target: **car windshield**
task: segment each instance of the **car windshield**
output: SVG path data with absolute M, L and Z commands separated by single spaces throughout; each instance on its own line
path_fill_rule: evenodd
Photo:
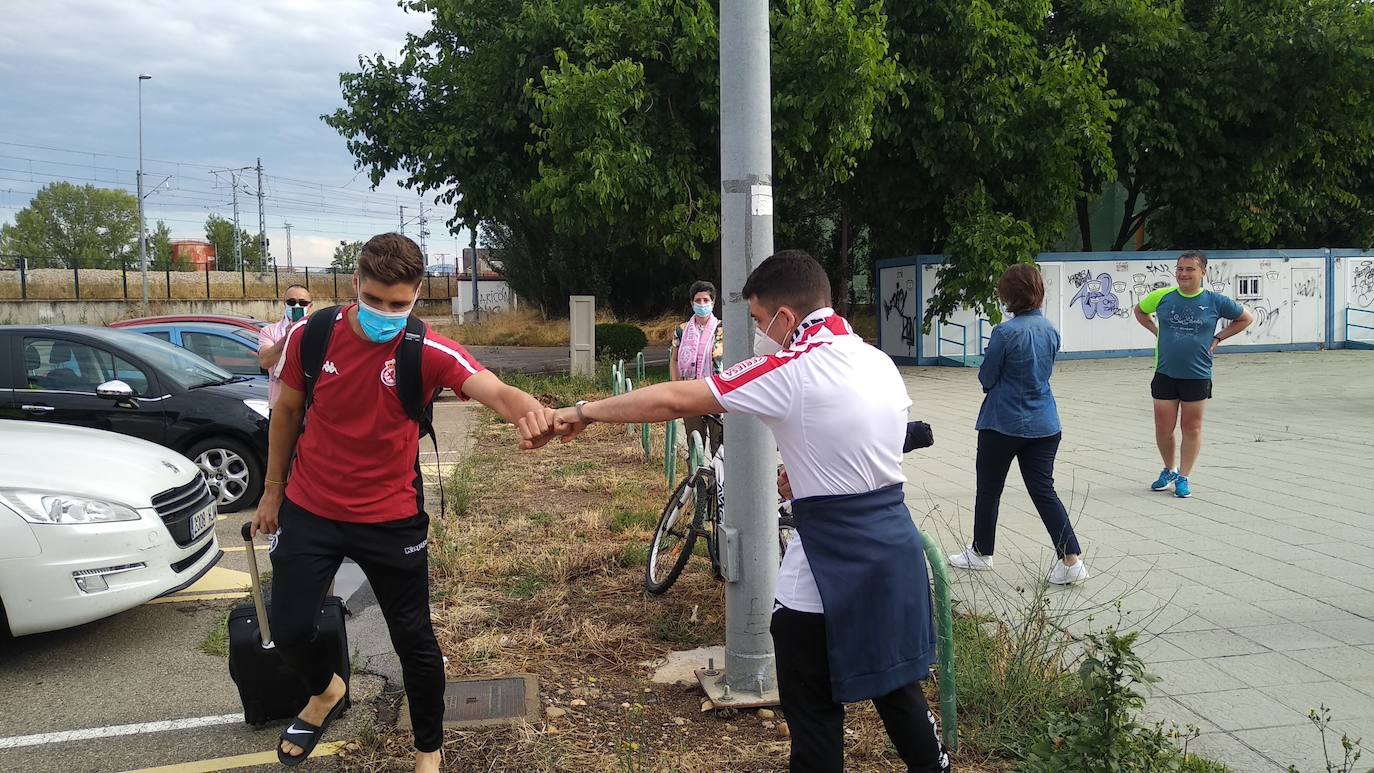
M 131 333 L 118 336 L 118 342 L 121 347 L 152 365 L 163 375 L 186 390 L 214 384 L 221 384 L 233 379 L 232 375 L 215 365 L 184 349 L 148 335 Z

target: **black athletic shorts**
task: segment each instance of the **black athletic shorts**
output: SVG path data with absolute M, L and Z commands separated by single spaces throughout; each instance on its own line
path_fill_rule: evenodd
M 1197 402 L 1212 398 L 1212 379 L 1177 379 L 1157 371 L 1151 383 L 1151 393 L 1154 400 L 1178 400 L 1184 402 Z

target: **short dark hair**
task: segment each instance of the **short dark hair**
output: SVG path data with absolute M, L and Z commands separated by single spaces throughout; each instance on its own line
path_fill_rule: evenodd
M 286 287 L 284 292 L 288 292 L 292 289 L 298 288 L 304 290 L 309 294 L 309 289 L 305 285 L 298 283 L 292 283 Z
M 744 285 L 741 294 L 744 299 L 756 298 L 765 306 L 776 308 L 786 304 L 803 314 L 831 304 L 831 288 L 829 278 L 824 269 L 818 261 L 803 250 L 783 250 L 767 258 L 752 271 Z
M 689 291 L 689 299 L 694 299 L 699 293 L 704 292 L 708 293 L 714 302 L 718 297 L 715 285 L 711 282 L 703 280 L 699 280 L 692 284 Z
M 1040 308 L 1044 303 L 1045 287 L 1042 275 L 1035 265 L 1024 263 L 1019 263 L 1009 267 L 1002 275 L 997 286 L 997 294 L 1012 314 L 1020 314 Z
M 1198 262 L 1201 269 L 1205 271 L 1208 262 L 1207 258 L 1203 252 L 1199 250 L 1188 250 L 1180 255 L 1178 260 L 1194 260 Z
M 424 257 L 417 244 L 406 236 L 393 232 L 374 236 L 364 244 L 358 258 L 357 268 L 360 279 L 373 279 L 388 285 L 403 284 L 418 285 L 423 278 L 425 271 Z

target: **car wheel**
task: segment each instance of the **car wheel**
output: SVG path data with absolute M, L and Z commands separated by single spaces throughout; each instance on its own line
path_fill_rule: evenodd
M 234 512 L 251 506 L 256 503 L 263 489 L 262 466 L 255 455 L 239 442 L 228 438 L 218 437 L 201 441 L 192 446 L 185 454 L 199 467 L 216 499 L 220 512 Z

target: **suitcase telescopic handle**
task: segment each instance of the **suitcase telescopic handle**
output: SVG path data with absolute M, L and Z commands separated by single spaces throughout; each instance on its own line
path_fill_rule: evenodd
M 252 594 L 258 618 L 258 625 L 263 647 L 270 647 L 272 643 L 271 633 L 263 595 L 261 581 L 253 539 L 251 522 L 245 522 L 241 529 L 241 534 L 245 543 L 245 551 L 248 562 Z

